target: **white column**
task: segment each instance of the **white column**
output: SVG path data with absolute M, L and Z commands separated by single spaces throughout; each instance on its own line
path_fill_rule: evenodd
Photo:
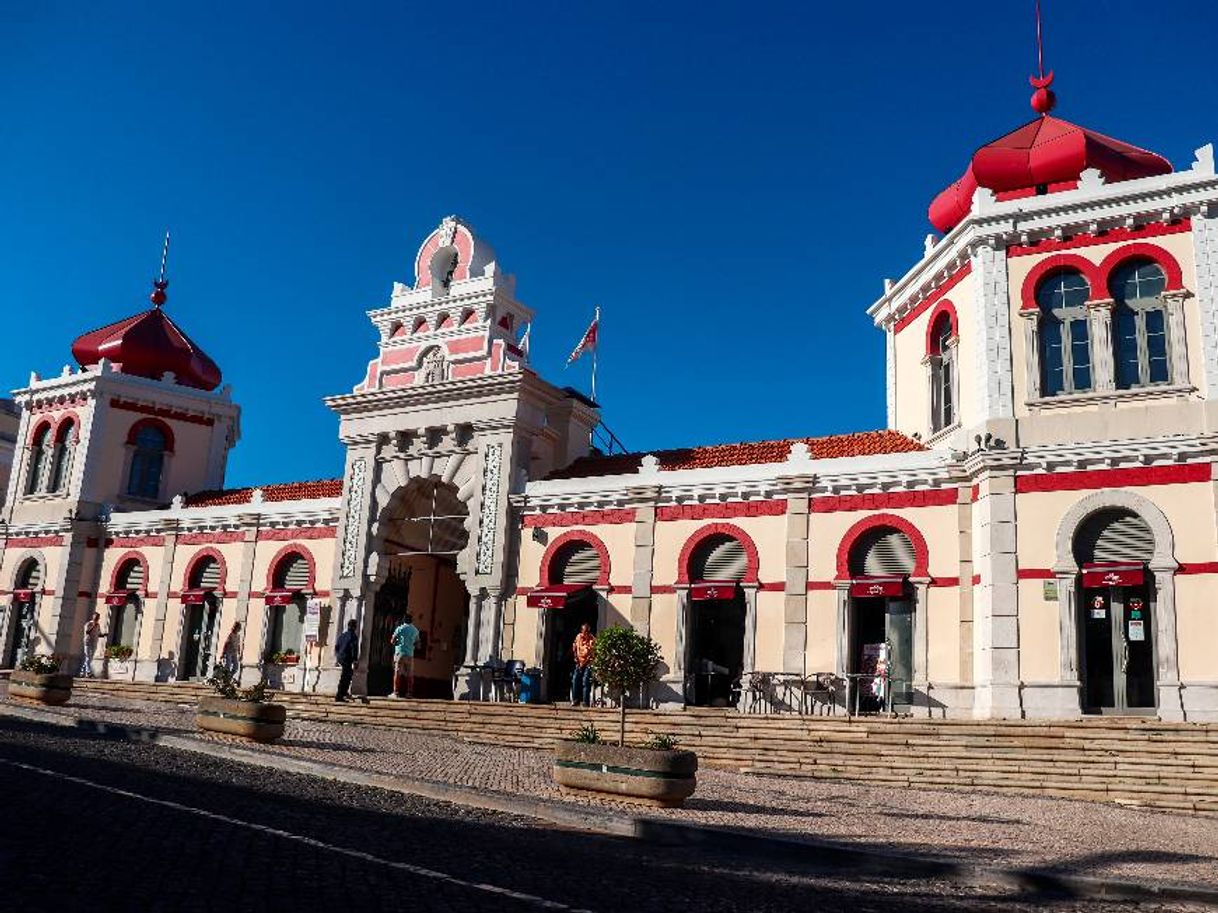
M 837 610 L 836 615 L 836 650 L 835 667 L 837 675 L 846 675 L 849 671 L 849 643 L 850 585 L 849 581 L 836 581 L 835 585 Z
M 1152 566 L 1151 570 L 1154 575 L 1155 597 L 1154 607 L 1157 667 L 1158 712 L 1162 720 L 1184 720 L 1184 714 L 1179 676 L 1174 576 L 1175 568 L 1156 568 Z
M 1097 391 L 1115 390 L 1114 345 L 1112 331 L 1112 316 L 1114 304 L 1113 299 L 1095 299 L 1087 302 L 1087 309 L 1091 350 L 1093 389 Z
M 987 244 L 980 246 L 970 260 L 978 292 L 974 296 L 974 331 L 977 337 L 972 349 L 972 382 L 981 414 L 978 419 L 1010 418 L 1013 414 L 1013 386 L 1011 352 L 1010 306 L 1005 252 Z
M 744 584 L 743 589 L 746 610 L 744 631 L 743 650 L 742 679 L 747 680 L 748 675 L 755 670 L 756 656 L 757 608 L 757 600 L 758 584 Z
M 1202 385 L 1208 399 L 1218 399 L 1218 212 L 1212 204 L 1191 219 L 1197 286 L 1196 291 L 1201 327 L 1201 348 L 1203 355 L 1204 374 Z
M 1189 384 L 1189 376 L 1187 350 L 1187 338 L 1183 302 L 1188 295 L 1186 291 L 1163 292 L 1161 297 L 1166 306 L 1168 343 L 1170 364 L 1170 383 L 1177 385 Z
M 929 679 L 929 649 L 928 606 L 930 578 L 912 578 L 911 582 L 915 588 L 913 628 L 914 651 L 913 662 L 913 687 L 925 690 Z

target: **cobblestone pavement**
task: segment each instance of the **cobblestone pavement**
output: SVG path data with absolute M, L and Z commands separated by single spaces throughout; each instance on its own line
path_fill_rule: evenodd
M 1218 819 L 1126 808 L 1106 804 L 985 792 L 902 789 L 850 783 L 802 780 L 700 770 L 698 793 L 680 810 L 642 810 L 625 805 L 633 814 L 652 814 L 695 823 L 823 837 L 983 864 L 1050 868 L 1075 874 L 1144 880 L 1218 884 Z M 548 755 L 538 751 L 470 744 L 457 739 L 398 730 L 290 719 L 284 740 L 259 750 L 390 774 L 589 804 L 589 800 L 561 796 L 550 779 Z M 63 713 L 195 734 L 193 707 L 78 693 Z M 196 735 L 204 740 L 224 737 Z
M 0 778 L 5 811 L 0 820 L 0 894 L 7 909 L 186 911 L 372 910 L 447 911 L 671 911 L 677 904 L 708 913 L 748 911 L 911 911 L 1069 911 L 1188 910 L 1187 905 L 1094 903 L 927 880 L 846 877 L 810 866 L 649 845 L 637 841 L 546 828 L 516 817 L 229 762 L 150 744 L 106 738 L 63 727 L 0 719 Z

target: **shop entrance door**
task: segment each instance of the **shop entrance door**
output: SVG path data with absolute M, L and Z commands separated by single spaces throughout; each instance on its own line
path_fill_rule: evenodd
M 1153 633 L 1153 609 L 1150 588 L 1145 584 L 1134 586 L 1112 586 L 1083 589 L 1082 620 L 1082 664 L 1084 713 L 1127 714 L 1154 713 L 1157 703 Z
M 549 701 L 556 703 L 571 700 L 571 681 L 575 666 L 573 651 L 574 640 L 583 624 L 588 624 L 592 633 L 596 634 L 598 621 L 598 599 L 596 591 L 590 587 L 568 594 L 562 606 L 546 609 L 547 648 L 544 670 Z
M 402 562 L 395 562 L 374 597 L 368 661 L 367 692 L 370 696 L 387 696 L 392 689 L 395 662 L 394 647 L 391 642 L 393 632 L 402 621 L 409 608 L 409 596 L 413 569 Z
M 912 703 L 913 657 L 913 603 L 908 597 L 851 597 L 849 673 L 860 677 L 852 680 L 850 707 L 856 707 L 862 712 L 878 712 L 888 709 L 898 713 L 907 712 Z M 881 681 L 878 674 L 886 671 L 886 677 Z
M 183 657 L 181 677 L 185 679 L 207 678 L 211 673 L 214 635 L 218 611 L 214 598 L 209 593 L 202 602 L 187 604 L 181 655 Z
M 692 590 L 690 608 L 691 634 L 690 660 L 687 667 L 692 677 L 692 692 L 687 699 L 695 706 L 725 707 L 735 704 L 743 668 L 746 608 L 743 591 L 732 583 L 721 587 L 703 585 L 703 589 L 728 591 L 730 598 L 694 598 Z

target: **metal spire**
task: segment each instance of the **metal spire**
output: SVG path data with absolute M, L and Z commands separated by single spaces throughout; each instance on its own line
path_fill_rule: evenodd
M 1040 0 L 1035 0 L 1036 35 L 1038 75 L 1029 78 L 1030 84 L 1036 89 L 1031 99 L 1032 108 L 1044 117 L 1055 107 L 1056 98 L 1050 87 L 1055 77 L 1052 70 L 1046 75 L 1044 69 L 1043 32 Z
M 159 309 L 163 305 L 167 298 L 166 290 L 168 286 L 168 280 L 166 279 L 167 261 L 170 242 L 170 232 L 167 228 L 165 235 L 161 260 L 159 278 L 153 282 L 154 290 L 150 297 L 151 302 Z

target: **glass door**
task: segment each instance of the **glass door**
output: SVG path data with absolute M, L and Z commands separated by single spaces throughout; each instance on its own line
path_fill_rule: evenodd
M 913 702 L 913 619 L 914 615 L 912 601 L 907 598 L 891 598 L 887 601 L 886 624 L 886 638 L 889 648 L 889 685 L 891 689 L 891 710 L 896 713 L 907 713 Z
M 1084 589 L 1082 607 L 1084 712 L 1118 714 L 1153 711 L 1157 704 L 1152 616 L 1152 601 L 1147 585 L 1119 586 Z

